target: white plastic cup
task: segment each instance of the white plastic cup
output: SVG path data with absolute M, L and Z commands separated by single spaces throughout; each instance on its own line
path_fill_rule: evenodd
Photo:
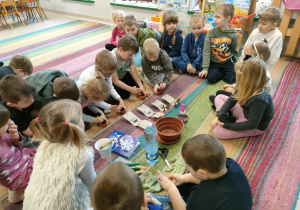
M 110 143 L 106 146 L 100 150 L 100 147 L 109 141 L 111 140 L 108 138 L 101 138 L 103 139 L 99 139 L 95 144 L 95 148 L 99 153 L 101 157 L 102 158 L 106 159 L 110 157 L 111 155 L 111 153 L 112 143 Z

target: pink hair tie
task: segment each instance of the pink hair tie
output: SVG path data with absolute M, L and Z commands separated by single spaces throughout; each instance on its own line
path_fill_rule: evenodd
M 65 123 L 65 125 L 69 125 L 70 121 L 68 120 L 66 120 Z
M 38 117 L 34 120 L 37 122 L 39 122 L 39 118 Z

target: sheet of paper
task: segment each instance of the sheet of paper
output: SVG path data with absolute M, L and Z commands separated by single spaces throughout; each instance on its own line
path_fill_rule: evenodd
M 161 98 L 163 99 L 173 106 L 175 105 L 176 100 L 171 96 L 167 94 L 166 94 Z
M 147 127 L 149 123 L 152 123 L 150 121 L 146 120 L 142 120 L 139 125 L 139 127 L 143 128 L 144 129 Z
M 141 120 L 134 114 L 130 111 L 129 111 L 127 112 L 123 115 L 124 118 L 129 121 L 132 125 L 137 126 L 141 123 Z
M 143 104 L 137 108 L 138 110 L 142 112 L 142 113 L 148 117 L 151 117 L 156 113 L 149 108 L 149 107 L 144 104 Z
M 156 112 L 152 117 L 157 118 L 163 117 L 165 114 L 160 112 Z
M 166 105 L 162 102 L 158 100 L 155 101 L 151 104 L 153 105 L 159 109 L 159 110 L 163 112 L 164 110 L 165 112 Z

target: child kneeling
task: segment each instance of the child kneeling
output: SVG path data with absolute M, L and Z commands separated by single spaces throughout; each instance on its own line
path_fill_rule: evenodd
M 205 134 L 201 134 L 196 136 L 195 136 L 185 142 L 182 148 L 181 154 L 190 172 L 184 175 L 178 174 L 172 174 L 167 178 L 158 171 L 158 181 L 164 190 L 168 191 L 174 210 L 183 209 L 189 209 L 193 210 L 201 208 L 202 209 L 214 209 L 247 210 L 252 208 L 252 196 L 250 187 L 247 179 L 243 171 L 236 161 L 226 157 L 225 149 L 220 141 L 211 135 Z M 185 202 L 181 196 L 184 196 Z
M 145 41 L 143 46 L 145 54 L 142 58 L 142 65 L 143 71 L 145 75 L 145 80 L 150 84 L 148 85 L 154 86 L 154 92 L 157 93 L 157 90 L 166 88 L 166 86 L 171 80 L 172 76 L 174 72 L 172 64 L 170 59 L 168 55 L 164 50 L 160 49 L 158 43 L 155 39 L 151 38 L 150 38 Z

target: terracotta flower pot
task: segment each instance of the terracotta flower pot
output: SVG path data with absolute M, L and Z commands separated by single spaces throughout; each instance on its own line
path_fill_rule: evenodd
M 160 95 L 162 94 L 162 89 L 158 88 L 157 91 L 158 92 L 155 94 Z
M 102 126 L 103 128 L 107 126 L 107 124 L 108 124 L 106 120 L 103 120 L 100 124 L 101 128 Z
M 141 92 L 141 93 L 138 94 L 138 96 L 140 100 L 144 100 L 146 98 L 145 94 Z
M 126 112 L 125 108 L 122 107 L 120 113 L 120 115 L 124 115 Z
M 165 117 L 158 119 L 155 126 L 156 126 L 157 131 L 159 138 L 159 139 L 162 143 L 166 143 L 166 144 L 170 143 L 174 143 L 180 138 L 181 134 L 184 129 L 184 125 L 182 121 L 177 118 L 173 117 Z

